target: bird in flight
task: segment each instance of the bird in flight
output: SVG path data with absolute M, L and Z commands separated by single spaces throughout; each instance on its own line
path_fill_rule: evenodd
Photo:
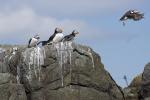
M 144 18 L 144 13 L 139 12 L 141 11 L 135 10 L 130 10 L 126 12 L 120 19 L 120 21 L 123 21 L 123 24 L 125 27 L 125 22 L 124 21 L 128 20 L 129 19 L 134 21 L 138 21 Z

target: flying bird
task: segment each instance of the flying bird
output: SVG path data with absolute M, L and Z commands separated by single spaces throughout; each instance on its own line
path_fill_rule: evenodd
M 32 39 L 31 37 L 28 43 L 28 48 L 37 46 L 37 44 L 40 38 L 39 35 L 35 35 Z
M 123 21 L 123 25 L 125 25 L 124 21 L 128 20 L 128 19 L 136 21 L 138 21 L 144 18 L 144 13 L 142 13 L 136 10 L 130 10 L 126 12 L 120 19 L 120 21 Z
M 71 34 L 65 36 L 62 40 L 63 42 L 68 41 L 73 41 L 76 35 L 80 33 L 79 32 L 75 30 L 73 30 Z
M 43 46 L 47 44 L 55 43 L 60 42 L 63 38 L 64 36 L 62 32 L 64 31 L 62 29 L 57 27 L 56 29 L 55 27 L 55 30 L 52 36 L 50 36 L 50 38 L 46 41 L 40 41 L 38 44 L 42 43 L 42 47 Z

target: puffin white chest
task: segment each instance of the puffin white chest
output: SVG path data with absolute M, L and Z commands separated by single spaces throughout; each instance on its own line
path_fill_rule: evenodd
M 36 46 L 36 45 L 38 41 L 38 39 L 34 38 L 33 37 L 30 43 L 31 48 L 32 46 Z
M 58 35 L 57 33 L 53 39 L 54 44 L 55 43 L 59 42 L 63 39 L 64 35 L 62 33 L 58 33 Z

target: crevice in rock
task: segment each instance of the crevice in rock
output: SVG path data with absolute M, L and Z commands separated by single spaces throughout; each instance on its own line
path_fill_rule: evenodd
M 62 79 L 59 78 L 57 79 L 56 79 L 47 83 L 48 84 L 50 85 L 51 84 Z
M 31 92 L 29 92 L 25 91 L 27 98 L 27 100 L 31 100 Z
M 84 53 L 85 52 L 82 52 L 79 50 L 75 48 L 74 50 L 73 48 L 73 52 L 77 52 L 79 54 L 83 56 L 85 56 L 89 58 L 91 57 L 89 55 Z
M 73 83 L 71 83 L 66 86 L 68 86 L 72 85 L 73 86 L 77 86 L 82 87 L 91 88 L 101 92 L 108 92 L 108 89 L 100 88 L 93 84 L 87 85 L 82 84 L 78 83 L 77 84 Z
M 122 87 L 118 86 L 114 79 L 112 77 L 108 71 L 107 73 L 111 79 L 115 84 L 119 90 L 122 95 L 124 100 L 126 100 L 124 93 L 121 88 Z

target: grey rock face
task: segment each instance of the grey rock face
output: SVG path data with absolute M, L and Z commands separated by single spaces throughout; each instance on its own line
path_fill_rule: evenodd
M 13 75 L 6 73 L 0 73 L 0 100 L 27 100 L 27 99 L 23 85 L 16 84 L 16 79 Z
M 8 51 L 7 50 L 11 49 L 11 47 L 9 48 L 8 46 L 6 50 L 6 48 L 3 48 L 3 51 L 7 51 L 8 52 L 0 52 L 0 60 L 1 58 L 0 63 L 0 100 L 27 100 L 27 98 L 24 87 L 22 86 L 24 85 L 18 84 L 17 83 L 16 76 L 17 72 L 16 71 L 16 67 L 18 63 L 16 63 L 20 60 L 16 60 L 20 57 L 18 57 L 18 53 L 17 55 L 13 55 Z
M 50 45 L 46 46 L 39 50 L 37 49 L 39 48 L 31 48 L 27 49 L 23 52 L 21 64 L 21 71 L 22 75 L 21 81 L 24 85 L 26 89 L 26 91 L 28 95 L 28 100 L 123 100 L 123 96 L 119 88 L 116 84 L 112 79 L 108 72 L 105 70 L 103 65 L 100 60 L 100 58 L 95 52 L 91 50 L 91 48 L 79 45 L 68 43 L 64 43 L 66 44 L 58 43 L 60 44 Z M 35 55 L 36 55 L 42 58 L 35 57 Z M 40 55 L 37 54 L 37 52 L 40 52 Z M 43 60 L 44 57 L 44 64 L 42 60 Z M 37 66 L 37 61 L 39 63 Z
M 145 66 L 144 71 L 142 75 L 142 81 L 141 90 L 141 94 L 143 98 L 150 98 L 150 63 L 149 63 Z M 150 100 L 150 99 L 146 99 L 146 100 Z
M 148 63 L 145 67 L 143 73 L 134 78 L 130 85 L 128 85 L 130 86 L 124 89 L 124 93 L 126 100 L 150 100 L 150 63 Z
M 13 93 L 14 93 L 11 100 L 16 100 L 18 100 L 13 97 L 18 97 L 22 99 L 18 99 L 19 100 L 52 100 L 124 100 L 124 97 L 122 92 L 120 88 L 115 82 L 107 71 L 105 70 L 100 58 L 91 48 L 84 46 L 75 44 L 70 42 L 65 42 L 67 43 L 60 43 L 51 45 L 47 45 L 43 47 L 39 48 L 40 47 L 34 48 L 27 48 L 15 54 L 10 60 L 7 64 L 8 64 L 9 73 L 11 73 L 11 75 L 15 77 L 15 82 L 12 84 L 15 84 Z M 1 83 L 7 82 L 7 80 L 3 80 L 3 78 L 1 82 L 2 75 L 0 78 Z M 10 99 L 6 98 L 2 100 L 8 100 Z M 15 94 L 20 92 L 20 95 Z M 9 91 L 9 89 L 5 90 Z M 20 86 L 17 85 L 20 84 Z M 17 88 L 20 87 L 19 89 Z M 1 92 L 1 87 L 0 90 Z M 24 91 L 25 88 L 25 93 Z
M 0 73 L 4 73 L 8 72 L 8 68 L 4 62 L 0 62 Z
M 142 74 L 140 74 L 136 76 L 132 81 L 129 86 L 123 89 L 126 100 L 139 100 L 140 98 L 139 92 L 140 92 L 142 78 Z

